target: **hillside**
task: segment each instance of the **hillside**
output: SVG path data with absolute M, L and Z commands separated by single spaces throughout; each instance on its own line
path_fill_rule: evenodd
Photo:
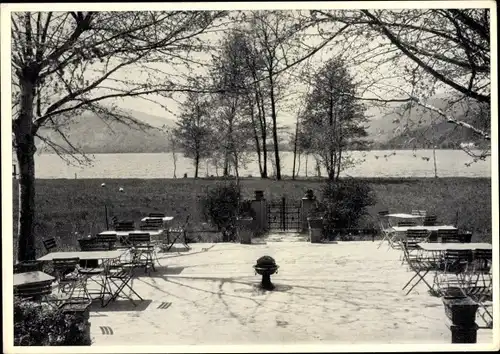
M 156 128 L 164 124 L 170 127 L 174 127 L 175 123 L 173 120 L 147 114 L 142 112 L 134 111 L 132 113 L 135 118 L 149 125 L 151 127 L 133 127 L 117 121 L 105 121 L 90 112 L 71 120 L 70 127 L 64 130 L 66 136 L 70 142 L 86 153 L 130 153 L 153 152 L 163 152 L 167 151 L 166 135 Z M 48 129 L 43 129 L 41 133 L 43 137 L 48 138 L 52 141 L 65 147 L 69 146 L 60 135 L 52 130 Z M 37 146 L 43 151 L 49 152 L 52 150 L 40 141 Z
M 384 142 L 378 144 L 377 148 L 401 149 L 412 148 L 430 148 L 433 146 L 440 148 L 458 148 L 461 143 L 468 142 L 472 142 L 481 147 L 487 145 L 486 141 L 472 132 L 471 130 L 458 126 L 453 123 L 449 123 L 434 113 L 422 108 L 417 108 L 411 114 L 400 120 L 401 127 L 394 136 Z M 456 119 L 464 121 L 481 128 L 487 130 L 489 126 L 484 126 L 485 120 L 490 118 L 477 113 L 476 109 L 478 106 L 472 103 L 468 107 L 471 112 L 466 112 L 464 106 L 455 105 L 449 110 Z M 446 104 L 444 100 L 434 100 L 433 105 L 443 110 Z M 404 131 L 403 126 L 408 122 L 409 127 L 408 131 Z

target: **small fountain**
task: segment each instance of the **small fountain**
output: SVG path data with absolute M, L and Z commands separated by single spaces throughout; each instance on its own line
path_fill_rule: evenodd
M 270 276 L 277 273 L 279 267 L 273 258 L 269 256 L 263 256 L 257 260 L 256 264 L 253 266 L 257 274 L 262 275 L 261 288 L 265 290 L 274 290 L 275 286 L 272 284 Z

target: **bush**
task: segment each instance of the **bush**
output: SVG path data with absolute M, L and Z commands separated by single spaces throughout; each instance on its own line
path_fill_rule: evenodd
M 363 181 L 352 179 L 346 179 L 348 180 L 330 181 L 326 182 L 321 191 L 322 199 L 322 204 L 326 207 L 325 218 L 326 229 L 341 228 L 349 228 L 358 226 L 358 222 L 362 216 L 367 215 L 367 207 L 375 204 L 376 200 L 369 185 Z
M 29 301 L 21 301 L 15 298 L 14 303 L 14 346 L 66 346 L 91 345 L 90 331 L 89 328 L 90 324 L 81 316 L 77 316 L 72 313 L 65 313 L 52 307 L 47 304 L 41 304 Z
M 233 181 L 227 184 L 219 184 L 214 188 L 207 191 L 206 195 L 199 199 L 200 201 L 205 219 L 222 232 L 223 242 L 234 241 L 236 238 L 236 219 L 238 212 L 239 201 L 241 196 L 240 189 Z

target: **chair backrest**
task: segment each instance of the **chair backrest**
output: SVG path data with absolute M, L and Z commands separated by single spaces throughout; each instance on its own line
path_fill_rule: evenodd
M 96 236 L 96 240 L 100 241 L 98 242 L 109 243 L 113 243 L 117 242 L 117 234 L 107 234 L 101 235 L 97 234 Z
M 379 211 L 378 214 L 379 217 L 387 217 L 388 213 L 389 215 L 389 210 L 381 210 L 383 211 Z
M 416 226 L 416 222 L 414 221 L 400 221 L 399 223 L 398 221 L 398 226 L 406 227 L 407 226 Z
M 110 244 L 109 242 L 105 242 L 98 238 L 93 238 L 91 239 L 82 239 L 78 240 L 82 251 L 102 251 L 109 250 L 110 248 Z
M 429 234 L 428 230 L 424 229 L 410 229 L 412 230 L 407 230 L 406 235 L 406 247 L 409 248 L 416 248 L 417 244 L 423 242 L 427 241 Z
M 426 212 L 425 210 L 421 210 L 413 209 L 411 213 L 413 215 L 417 216 L 421 216 L 425 217 L 426 216 Z
M 423 224 L 425 226 L 434 226 L 436 224 L 437 220 L 437 216 L 433 215 L 427 215 L 424 217 Z
M 53 238 L 46 239 L 42 241 L 45 249 L 49 252 L 57 247 L 57 244 L 55 238 L 51 237 Z
M 462 238 L 458 235 L 458 230 L 454 229 L 438 229 L 437 233 L 438 237 L 441 241 L 441 243 L 460 243 L 462 242 Z
M 146 221 L 141 223 L 140 228 L 140 230 L 157 230 L 162 229 L 163 225 L 163 220 L 161 219 L 147 219 Z
M 119 221 L 117 216 L 112 216 L 110 220 L 112 225 L 116 225 Z
M 149 215 L 147 216 L 154 218 L 162 218 L 166 216 L 164 213 L 152 212 L 154 213 L 149 213 Z
M 118 231 L 133 231 L 135 228 L 135 226 L 133 221 L 120 221 L 122 222 L 118 222 L 115 226 L 115 230 Z
M 149 244 L 151 241 L 151 235 L 148 233 L 133 233 L 129 235 L 128 240 L 132 245 L 145 244 Z
M 471 262 L 473 258 L 473 254 L 472 250 L 457 250 L 447 249 L 444 254 L 444 257 L 445 261 L 464 261 Z
M 52 288 L 51 281 L 47 281 L 39 283 L 33 284 L 28 284 L 14 287 L 14 295 L 23 298 L 29 298 L 47 295 L 50 295 L 52 292 Z
M 72 258 L 61 258 L 53 259 L 52 262 L 54 271 L 56 278 L 61 279 L 66 275 L 66 274 L 71 273 L 76 270 L 76 269 L 79 264 L 80 260 L 77 256 Z
M 487 272 L 491 269 L 492 257 L 492 250 L 490 249 L 477 249 L 473 251 L 474 272 L 475 271 L 483 272 Z

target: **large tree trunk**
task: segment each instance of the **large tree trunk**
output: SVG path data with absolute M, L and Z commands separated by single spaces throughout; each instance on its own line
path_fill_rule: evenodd
M 32 260 L 36 259 L 36 255 L 34 235 L 35 205 L 35 169 L 34 154 L 36 150 L 34 139 L 33 120 L 34 84 L 32 80 L 20 80 L 21 91 L 20 110 L 20 114 L 13 127 L 15 139 L 15 150 L 19 168 L 19 188 L 18 192 L 19 196 L 18 229 L 18 252 L 17 257 L 19 261 Z
M 270 72 L 270 88 L 271 110 L 271 115 L 273 124 L 272 129 L 274 148 L 275 159 L 276 171 L 276 179 L 281 180 L 280 160 L 279 155 L 278 137 L 277 132 L 277 125 L 276 104 L 274 94 L 274 84 L 272 76 L 272 72 Z
M 196 153 L 195 160 L 195 173 L 194 178 L 196 179 L 198 178 L 199 164 L 200 157 L 199 153 Z

